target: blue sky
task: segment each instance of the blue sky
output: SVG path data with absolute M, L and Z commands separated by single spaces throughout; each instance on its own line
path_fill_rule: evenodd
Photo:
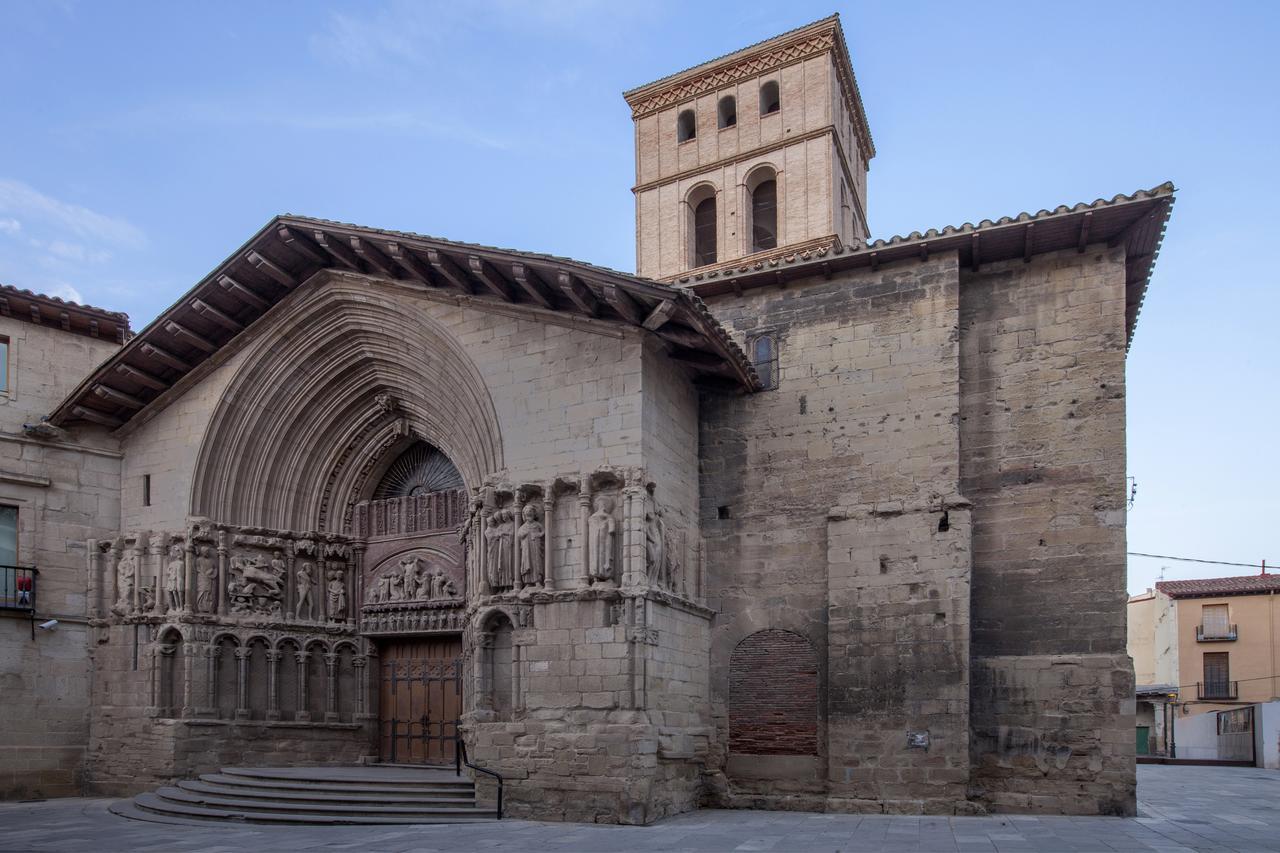
M 869 219 L 877 237 L 1105 197 L 1173 180 L 1181 190 L 1129 359 L 1129 465 L 1139 490 L 1130 518 L 1130 550 L 1247 562 L 1280 560 L 1280 384 L 1276 377 L 1280 277 L 1272 252 L 1276 155 L 1280 147 L 1280 3 L 781 3 L 570 0 L 453 2 L 4 2 L 0 2 L 0 281 L 128 312 L 139 329 L 276 213 L 291 212 L 556 254 L 634 270 L 632 127 L 621 91 L 839 10 L 879 153 L 869 175 Z M 1165 566 L 1168 579 L 1250 572 L 1137 558 L 1130 562 L 1130 590 L 1142 590 Z

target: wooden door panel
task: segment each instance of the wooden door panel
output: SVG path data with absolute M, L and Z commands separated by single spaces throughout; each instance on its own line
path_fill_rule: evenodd
M 461 637 L 416 638 L 392 641 L 380 649 L 381 674 L 379 699 L 382 760 L 387 762 L 449 764 L 455 759 L 453 738 L 461 711 Z

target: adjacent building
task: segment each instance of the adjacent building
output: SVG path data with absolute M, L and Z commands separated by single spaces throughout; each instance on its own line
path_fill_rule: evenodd
M 870 241 L 865 178 L 875 151 L 838 17 L 831 17 L 625 93 L 636 124 L 637 275 L 552 256 L 296 216 L 276 216 L 133 338 L 90 309 L 67 309 L 62 329 L 16 321 L 4 327 L 63 340 L 66 354 L 28 366 L 54 378 L 5 429 L 23 565 L 40 569 L 35 618 L 60 617 L 58 632 L 28 636 L 29 622 L 6 622 L 6 641 L 36 686 L 55 656 L 75 689 L 60 691 L 66 732 L 28 734 L 33 751 L 50 744 L 80 788 L 46 775 L 54 764 L 13 764 L 4 794 L 125 793 L 229 763 L 452 762 L 460 742 L 477 763 L 505 774 L 508 813 L 534 818 L 645 823 L 704 804 L 865 812 L 1133 814 L 1135 807 L 1133 670 L 1125 646 L 1125 359 L 1173 200 L 1173 186 Z M 35 688 L 0 695 L 8 718 L 32 719 Z
M 1153 590 L 1129 598 L 1128 648 L 1133 659 L 1137 689 L 1137 753 L 1176 757 L 1230 757 L 1224 754 L 1191 756 L 1186 738 L 1179 751 L 1178 723 L 1189 717 L 1216 711 L 1221 717 L 1218 729 L 1237 727 L 1253 731 L 1253 706 L 1280 700 L 1280 575 L 1263 574 L 1247 576 L 1158 582 Z M 1253 751 L 1247 745 L 1233 755 Z

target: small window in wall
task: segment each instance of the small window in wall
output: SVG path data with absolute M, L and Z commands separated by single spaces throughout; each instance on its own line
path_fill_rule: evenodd
M 151 506 L 151 474 L 143 474 L 143 506 Z
M 678 142 L 683 142 L 695 139 L 697 134 L 696 119 L 693 109 L 686 109 L 679 113 L 677 121 L 677 138 Z
M 752 362 L 765 390 L 771 390 L 776 388 L 778 384 L 778 356 L 776 336 L 770 333 L 758 335 L 751 340 L 749 348 Z
M 777 81 L 767 81 L 760 86 L 760 113 L 762 116 L 778 112 L 780 109 L 780 101 L 779 86 Z
M 752 214 L 752 253 L 777 248 L 777 180 L 770 179 L 762 182 L 751 192 Z
M 16 566 L 18 559 L 18 510 L 17 506 L 0 505 L 0 566 Z
M 0 394 L 8 394 L 10 389 L 9 376 L 9 346 L 10 342 L 8 337 L 0 336 Z
M 1232 692 L 1230 688 L 1229 653 L 1204 653 L 1203 670 L 1204 680 L 1200 698 L 1230 698 Z
M 695 266 L 701 266 L 717 263 L 716 201 L 713 195 L 705 199 L 697 204 L 694 210 L 694 260 Z
M 1216 604 L 1212 605 L 1203 605 L 1202 610 L 1202 635 L 1207 638 L 1227 637 L 1230 633 L 1229 614 L 1229 606 L 1225 604 Z
M 733 96 L 725 96 L 720 99 L 718 106 L 718 127 L 721 129 L 732 127 L 736 125 L 736 98 Z

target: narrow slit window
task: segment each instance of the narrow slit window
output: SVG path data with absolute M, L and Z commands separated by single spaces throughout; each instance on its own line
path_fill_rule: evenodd
M 8 394 L 10 389 L 9 380 L 9 338 L 0 336 L 0 394 Z
M 756 252 L 777 248 L 777 180 L 770 179 L 760 183 L 752 193 L 752 251 Z
M 694 210 L 694 260 L 695 266 L 703 266 L 717 262 L 716 201 L 714 197 L 709 197 L 698 203 Z
M 144 474 L 143 478 L 142 488 L 143 506 L 151 506 L 151 474 Z
M 777 346 L 776 337 L 771 334 L 763 334 L 754 338 L 751 345 L 751 354 L 753 365 L 759 377 L 764 390 L 776 389 L 778 381 Z

